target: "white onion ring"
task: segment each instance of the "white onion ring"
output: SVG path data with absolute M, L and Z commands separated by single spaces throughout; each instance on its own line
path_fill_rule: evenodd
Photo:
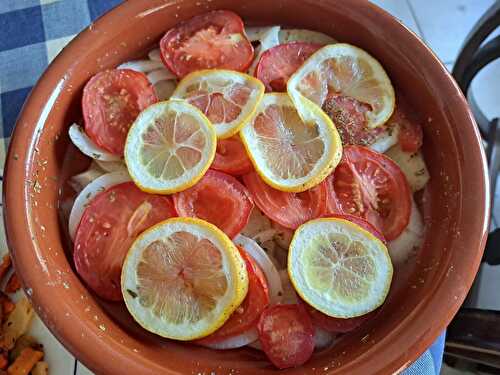
M 393 146 L 398 143 L 399 131 L 399 126 L 393 126 L 390 130 L 386 128 L 376 139 L 375 142 L 367 146 L 373 150 L 381 153 L 385 153 L 388 150 Z
M 73 176 L 69 179 L 68 184 L 78 193 L 82 191 L 87 185 L 96 179 L 104 174 L 104 173 L 99 166 L 95 164 L 91 164 L 91 166 L 85 171 L 79 174 Z
M 158 69 L 148 72 L 147 77 L 151 84 L 155 85 L 156 84 L 161 81 L 171 80 L 175 80 L 176 76 L 171 72 L 163 67 L 163 68 Z
M 256 34 L 258 42 L 260 40 L 260 45 L 252 63 L 248 70 L 248 74 L 253 75 L 257 64 L 258 63 L 263 52 L 281 43 L 279 41 L 279 36 L 280 26 L 272 26 L 274 27 L 269 27 L 261 32 Z M 247 29 L 247 36 L 249 32 Z
M 338 42 L 335 39 L 321 32 L 304 29 L 281 29 L 279 35 L 279 40 L 281 44 L 285 43 L 296 42 L 301 42 L 323 44 L 333 44 Z
M 332 343 L 336 336 L 336 335 L 333 334 L 318 327 L 314 327 L 314 338 L 313 336 L 314 342 L 315 350 L 318 350 L 323 349 L 327 347 Z
M 118 161 L 122 159 L 119 156 L 109 153 L 98 146 L 88 137 L 83 129 L 77 124 L 72 124 L 69 129 L 69 136 L 74 145 L 84 154 L 94 159 L 105 161 Z
M 255 27 L 245 27 L 245 33 L 248 39 L 252 42 L 261 41 L 269 31 L 274 27 L 276 27 L 281 28 L 278 26 L 257 26 Z
M 252 343 L 258 339 L 258 334 L 257 329 L 254 327 L 236 336 L 228 338 L 227 339 L 217 343 L 203 344 L 201 345 L 213 349 L 223 350 L 239 348 L 247 345 Z
M 256 207 L 254 207 L 251 212 L 248 222 L 244 228 L 242 229 L 241 233 L 247 237 L 252 237 L 258 233 L 267 229 L 271 229 L 271 223 L 270 219 L 266 216 Z
M 290 280 L 287 269 L 284 269 L 279 271 L 280 278 L 283 289 L 283 294 L 280 303 L 285 304 L 296 304 L 299 302 L 299 298 L 296 293 L 295 289 Z
M 165 69 L 165 67 L 161 61 L 143 60 L 137 60 L 133 61 L 130 61 L 123 63 L 116 68 L 119 69 L 128 69 L 133 70 L 137 72 L 147 73 L 157 69 L 161 69 L 161 68 Z
M 153 61 L 163 62 L 162 61 L 161 56 L 161 52 L 159 48 L 158 48 L 151 50 L 148 54 L 148 58 Z
M 425 229 L 422 217 L 415 202 L 412 197 L 412 205 L 410 217 L 408 225 L 398 237 L 392 241 L 388 242 L 387 246 L 391 259 L 394 264 L 399 264 L 403 263 L 420 248 L 423 242 Z
M 161 101 L 167 100 L 170 98 L 174 91 L 176 87 L 176 81 L 170 80 L 166 81 L 160 81 L 153 85 L 155 91 L 158 99 Z
M 256 261 L 264 273 L 269 286 L 270 303 L 272 304 L 280 302 L 283 294 L 283 289 L 278 271 L 269 257 L 263 249 L 253 240 L 240 234 L 233 239 L 234 243 L 244 248 L 247 253 Z
M 130 177 L 127 172 L 113 172 L 101 176 L 87 185 L 76 198 L 70 213 L 68 229 L 71 239 L 74 240 L 77 227 L 79 224 L 84 211 L 89 202 L 93 199 L 94 196 L 110 187 L 130 180 Z
M 262 345 L 259 339 L 258 339 L 253 342 L 247 345 L 248 346 L 254 349 L 258 350 L 263 351 Z
M 106 161 L 97 160 L 93 161 L 98 165 L 99 168 L 108 173 L 112 172 L 123 171 L 127 171 L 126 164 L 122 161 Z
M 268 241 L 273 240 L 274 236 L 279 232 L 275 229 L 270 229 L 259 232 L 253 236 L 252 237 L 253 240 L 259 243 L 263 243 Z

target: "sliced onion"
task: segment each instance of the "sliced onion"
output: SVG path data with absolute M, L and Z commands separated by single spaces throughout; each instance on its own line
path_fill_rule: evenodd
M 415 254 L 419 250 L 423 243 L 424 237 L 424 231 L 425 229 L 422 217 L 414 200 L 412 198 L 412 206 L 409 223 L 402 233 L 395 239 L 387 244 L 388 249 L 393 263 L 398 264 L 404 263 L 410 256 Z
M 172 75 L 174 74 L 168 70 L 164 68 L 159 68 L 161 69 L 154 70 L 148 73 L 147 76 L 148 79 L 153 85 L 161 81 L 172 80 L 176 80 L 176 76 Z
M 294 234 L 294 231 L 288 228 L 286 228 L 282 226 L 276 222 L 272 221 L 272 226 L 277 232 L 276 237 L 275 235 L 274 239 L 278 246 L 282 248 L 283 249 L 288 250 L 292 239 Z
M 271 229 L 271 222 L 268 217 L 264 214 L 256 207 L 254 207 L 251 212 L 247 225 L 243 229 L 241 233 L 248 237 L 253 237 L 258 233 L 266 230 Z
M 130 61 L 123 63 L 116 68 L 119 69 L 128 69 L 133 70 L 138 72 L 147 73 L 157 69 L 162 69 L 160 68 L 166 69 L 161 61 L 143 60 L 136 60 L 134 61 Z
M 283 289 L 278 271 L 269 257 L 263 249 L 253 240 L 240 234 L 233 239 L 234 243 L 244 248 L 247 253 L 258 263 L 265 275 L 268 283 L 270 299 L 271 304 L 280 302 L 283 294 Z
M 255 27 L 245 27 L 245 32 L 248 39 L 252 42 L 260 41 L 269 33 L 271 29 L 277 27 L 279 31 L 280 27 L 278 26 L 257 26 Z
M 68 228 L 71 239 L 74 240 L 76 230 L 85 209 L 88 204 L 93 198 L 94 196 L 110 187 L 130 180 L 130 177 L 127 172 L 113 172 L 102 175 L 87 185 L 76 198 L 70 214 Z
M 315 328 L 314 337 L 314 341 L 315 349 L 318 350 L 323 349 L 327 347 L 332 344 L 336 336 L 332 333 L 326 331 L 318 327 L 313 327 Z
M 280 281 L 281 279 L 281 284 L 283 288 L 283 292 L 280 303 L 284 304 L 295 304 L 299 302 L 299 299 L 295 290 L 291 282 L 288 273 L 289 272 L 285 269 L 279 271 Z
M 253 342 L 247 345 L 248 346 L 257 350 L 263 351 L 262 345 L 260 341 L 260 339 L 259 341 L 258 339 Z
M 122 161 L 108 161 L 94 160 L 94 161 L 100 169 L 105 172 L 113 172 L 122 171 L 126 172 L 127 170 L 125 163 Z
M 325 44 L 333 44 L 338 42 L 335 39 L 321 32 L 304 29 L 281 29 L 279 33 L 279 39 L 280 43 L 301 42 L 310 43 Z
M 403 173 L 404 173 L 413 192 L 415 192 L 425 187 L 430 178 L 429 172 L 422 154 L 421 150 L 413 153 L 403 151 L 398 143 L 386 152 L 386 156 L 392 159 L 401 169 Z
M 239 348 L 247 345 L 253 342 L 258 339 L 258 334 L 257 329 L 254 327 L 247 331 L 240 334 L 217 343 L 203 344 L 203 346 L 213 349 L 223 350 Z
M 167 100 L 170 98 L 174 91 L 176 87 L 176 81 L 172 80 L 169 80 L 165 81 L 160 81 L 153 85 L 156 94 L 158 99 L 161 101 Z
M 151 50 L 148 54 L 148 58 L 153 61 L 155 61 L 162 62 L 160 49 L 158 48 Z
M 273 240 L 274 236 L 279 232 L 275 229 L 268 229 L 261 232 L 259 232 L 252 237 L 253 240 L 259 243 L 263 243 L 268 241 Z
M 393 146 L 398 143 L 399 130 L 399 126 L 392 126 L 391 128 L 387 128 L 376 138 L 375 142 L 368 146 L 372 150 L 382 153 L 384 153 L 388 150 Z
M 79 174 L 73 176 L 69 179 L 68 184 L 78 193 L 82 191 L 87 185 L 105 173 L 94 161 L 86 171 Z
M 281 43 L 279 41 L 279 36 L 280 26 L 274 26 L 272 27 L 268 27 L 265 31 L 263 30 L 258 36 L 257 40 L 261 43 L 256 49 L 257 52 L 251 65 L 248 70 L 248 74 L 253 75 L 257 64 L 258 63 L 263 52 Z M 248 29 L 247 34 L 248 36 Z
M 83 129 L 77 124 L 72 124 L 69 129 L 69 135 L 71 140 L 80 151 L 84 154 L 94 159 L 105 161 L 118 161 L 122 159 L 119 156 L 109 153 L 98 146 L 88 137 Z

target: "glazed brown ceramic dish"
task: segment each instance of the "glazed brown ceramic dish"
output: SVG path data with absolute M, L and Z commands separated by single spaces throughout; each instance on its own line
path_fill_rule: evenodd
M 59 190 L 64 180 L 63 163 L 73 165 L 67 131 L 69 124 L 80 117 L 81 88 L 90 77 L 99 71 L 141 54 L 177 22 L 210 9 L 230 9 L 242 16 L 246 22 L 258 24 L 278 24 L 318 30 L 367 50 L 383 64 L 392 80 L 424 118 L 424 151 L 432 178 L 424 201 L 427 230 L 425 245 L 417 261 L 416 270 L 401 291 L 392 293 L 378 317 L 352 335 L 347 335 L 333 347 L 317 354 L 301 368 L 285 371 L 292 374 L 388 374 L 405 368 L 423 352 L 446 326 L 463 301 L 476 273 L 484 245 L 489 211 L 485 161 L 476 127 L 462 95 L 445 68 L 425 45 L 396 20 L 376 7 L 364 1 L 304 0 L 211 0 L 202 2 L 187 0 L 137 0 L 126 2 L 102 18 L 78 36 L 51 65 L 38 83 L 24 107 L 13 136 L 7 162 L 6 182 L 4 186 L 7 233 L 16 268 L 39 314 L 51 330 L 76 357 L 99 374 L 178 374 L 217 373 L 260 374 L 276 372 L 261 352 L 249 349 L 221 352 L 160 339 L 141 331 L 123 311 L 123 307 L 103 304 L 88 291 L 76 275 L 71 264 L 63 227 L 58 222 Z

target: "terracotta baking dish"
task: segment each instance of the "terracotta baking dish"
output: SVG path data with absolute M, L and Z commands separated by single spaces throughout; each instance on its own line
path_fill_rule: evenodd
M 353 334 L 345 336 L 334 346 L 317 354 L 303 367 L 286 371 L 291 374 L 386 374 L 402 370 L 418 357 L 447 325 L 463 301 L 476 274 L 485 242 L 489 213 L 486 166 L 478 132 L 465 100 L 454 81 L 433 53 L 411 32 L 385 12 L 365 1 L 305 0 L 257 0 L 247 1 L 225 0 L 137 0 L 126 2 L 107 14 L 72 41 L 49 67 L 32 92 L 21 113 L 11 142 L 4 181 L 4 199 L 7 234 L 15 265 L 27 292 L 41 317 L 50 329 L 77 358 L 98 374 L 260 374 L 276 372 L 262 353 L 251 349 L 215 351 L 161 339 L 142 331 L 124 311 L 123 306 L 104 304 L 90 293 L 75 274 L 69 255 L 71 250 L 58 217 L 61 189 L 68 173 L 74 173 L 78 168 L 67 134 L 68 124 L 80 118 L 81 89 L 90 76 L 99 71 L 141 54 L 161 37 L 163 33 L 179 21 L 211 9 L 232 9 L 248 22 L 256 24 L 278 24 L 318 30 L 367 50 L 382 63 L 397 88 L 402 91 L 424 120 L 424 152 L 432 177 L 423 201 L 427 230 L 425 245 L 414 266 L 403 271 L 408 279 L 401 288 L 395 288 L 378 317 Z

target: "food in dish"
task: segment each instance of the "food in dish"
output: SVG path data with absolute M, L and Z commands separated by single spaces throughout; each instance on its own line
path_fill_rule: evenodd
M 269 27 L 246 27 L 238 15 L 222 9 L 195 17 L 167 30 L 159 45 L 140 60 L 130 61 L 92 77 L 84 89 L 84 123 L 70 126 L 70 139 L 92 161 L 90 168 L 67 181 L 76 192 L 68 229 L 74 244 L 73 258 L 80 277 L 102 299 L 125 302 L 129 312 L 143 328 L 161 336 L 221 350 L 247 346 L 262 349 L 278 369 L 302 365 L 315 351 L 334 344 L 336 336 L 356 329 L 383 312 L 383 304 L 400 268 L 412 262 L 412 254 L 422 245 L 425 227 L 413 193 L 425 189 L 429 176 L 422 153 L 423 134 L 419 120 L 378 61 L 367 52 L 315 31 Z

